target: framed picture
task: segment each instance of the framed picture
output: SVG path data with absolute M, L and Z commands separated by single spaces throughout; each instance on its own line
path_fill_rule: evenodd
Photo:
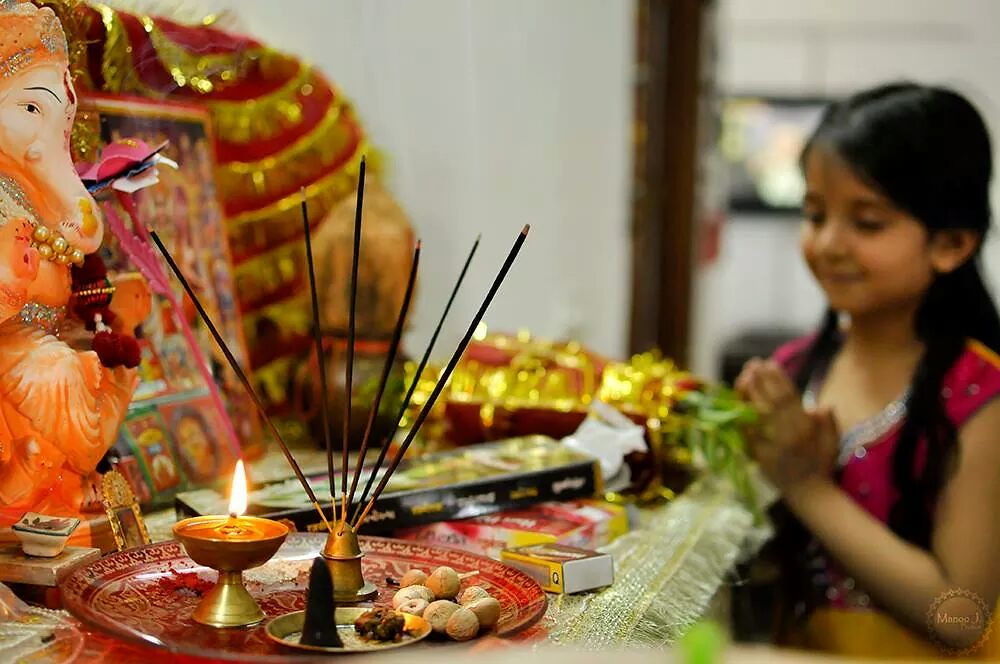
M 121 138 L 139 138 L 154 146 L 169 140 L 163 154 L 180 164 L 177 170 L 160 166 L 159 183 L 134 194 L 140 219 L 160 236 L 174 256 L 237 360 L 246 367 L 249 357 L 234 293 L 234 280 L 223 212 L 216 191 L 212 132 L 208 112 L 197 106 L 126 97 L 94 95 L 82 97 L 77 118 L 94 149 Z M 148 408 L 164 408 L 156 426 L 164 426 L 165 440 L 190 440 L 192 454 L 210 453 L 198 444 L 200 430 L 220 446 L 227 439 L 208 394 L 208 389 L 178 324 L 183 316 L 191 326 L 208 361 L 245 455 L 252 457 L 261 451 L 260 427 L 253 405 L 178 282 L 172 280 L 176 301 L 185 303 L 182 311 L 174 311 L 166 297 L 154 297 L 153 311 L 140 328 L 142 354 L 139 385 L 125 426 L 134 442 L 139 440 L 134 428 L 148 428 Z M 183 454 L 179 455 L 178 485 L 211 484 L 230 469 L 231 451 L 226 458 L 212 456 L 218 463 L 207 467 L 190 466 L 185 471 Z M 135 271 L 110 233 L 101 252 L 109 269 L 118 272 Z M 149 465 L 164 455 L 145 458 L 143 452 L 157 447 L 153 443 L 135 451 L 140 462 L 154 477 L 152 495 L 163 494 L 166 477 L 162 460 L 155 470 Z M 203 424 L 195 428 L 192 417 L 171 417 L 187 404 L 201 413 Z M 179 437 L 177 426 L 183 428 L 187 437 Z
M 186 485 L 177 456 L 175 442 L 158 411 L 152 407 L 136 412 L 127 418 L 123 426 L 132 445 L 132 450 L 142 466 L 156 502 L 165 502 Z
M 151 543 L 147 528 L 137 501 L 128 482 L 119 472 L 113 470 L 104 474 L 101 488 L 102 502 L 110 523 L 117 550 L 121 551 Z
M 735 95 L 722 99 L 720 150 L 726 163 L 729 211 L 740 213 L 759 213 L 799 218 L 805 187 L 799 161 L 803 145 L 817 125 L 829 100 L 818 97 L 783 97 L 756 95 Z
M 165 425 L 172 433 L 178 460 L 182 472 L 187 479 L 189 486 L 202 486 L 213 483 L 218 478 L 230 479 L 236 460 L 224 441 L 225 432 L 208 396 L 193 400 L 161 404 L 158 408 Z

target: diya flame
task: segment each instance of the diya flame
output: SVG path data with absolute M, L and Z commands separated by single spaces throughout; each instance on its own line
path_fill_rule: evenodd
M 10 523 L 27 508 L 51 514 L 77 514 L 88 478 L 114 439 L 137 381 L 135 369 L 106 366 L 91 348 L 97 335 L 68 313 L 72 291 L 71 265 L 79 265 L 102 244 L 104 225 L 99 209 L 74 171 L 68 143 L 78 102 L 68 69 L 66 41 L 59 22 L 51 10 L 12 0 L 1 0 L 0 5 L 0 524 Z M 108 291 L 110 311 L 117 309 L 127 320 L 142 320 L 150 309 L 148 289 L 137 294 L 133 288 L 126 303 Z

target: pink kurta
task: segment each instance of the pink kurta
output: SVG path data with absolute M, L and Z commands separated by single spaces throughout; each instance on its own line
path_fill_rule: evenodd
M 902 399 L 888 406 L 886 411 L 846 433 L 843 439 L 839 483 L 842 489 L 867 511 L 882 522 L 888 522 L 890 510 L 899 497 L 892 480 L 893 458 L 905 416 Z M 1000 356 L 977 341 L 969 341 L 965 349 L 944 378 L 941 393 L 947 415 L 958 431 L 980 409 L 1000 395 Z M 819 548 L 815 546 L 817 554 L 813 561 L 817 570 L 826 567 L 826 572 L 815 575 L 816 584 L 826 586 L 825 595 L 832 606 L 863 608 L 871 604 L 866 593 L 855 587 L 854 581 L 839 571 L 836 565 L 828 564 Z M 775 353 L 774 359 L 792 373 L 813 339 L 808 337 L 788 343 Z M 922 463 L 923 451 L 918 449 L 916 464 Z

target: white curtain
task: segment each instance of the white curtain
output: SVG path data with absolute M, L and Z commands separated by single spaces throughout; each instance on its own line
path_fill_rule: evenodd
M 435 354 L 446 357 L 459 339 L 522 225 L 529 222 L 533 228 L 517 262 L 486 318 L 491 329 L 513 331 L 523 327 L 546 337 L 574 337 L 603 353 L 621 357 L 626 350 L 629 276 L 628 228 L 630 187 L 634 8 L 632 0 L 228 0 L 237 27 L 272 46 L 299 55 L 316 65 L 353 101 L 374 142 L 388 157 L 388 186 L 407 211 L 424 243 L 421 278 L 408 344 L 410 354 L 421 353 L 472 241 L 482 232 L 481 248 Z

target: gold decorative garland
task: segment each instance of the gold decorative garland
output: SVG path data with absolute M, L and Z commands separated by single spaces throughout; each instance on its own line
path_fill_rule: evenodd
M 338 180 L 356 181 L 360 165 L 361 158 L 366 155 L 370 147 L 366 139 L 362 139 L 355 152 L 342 168 L 310 184 L 304 188 L 307 199 L 311 200 L 337 184 Z M 228 217 L 230 224 L 238 225 L 262 221 L 293 209 L 297 211 L 301 202 L 301 196 L 299 192 L 295 192 L 264 207 Z M 368 164 L 369 172 L 377 170 L 376 164 Z
M 299 96 L 307 96 L 324 83 L 312 69 L 277 51 L 265 47 L 251 50 L 248 55 L 234 56 L 216 54 L 196 57 L 166 37 L 150 17 L 140 17 L 159 58 L 178 85 L 205 94 L 215 91 L 220 82 L 213 82 L 210 77 L 217 72 L 221 82 L 235 81 L 251 62 L 256 62 L 263 75 L 279 77 L 295 66 L 300 71 L 277 90 L 257 99 L 239 102 L 206 100 L 218 138 L 226 142 L 243 143 L 272 137 L 299 123 L 302 117 Z M 101 67 L 106 91 L 114 94 L 133 93 L 156 99 L 164 99 L 167 95 L 144 84 L 136 74 L 132 57 L 133 48 L 122 20 L 116 11 L 105 4 L 93 3 L 92 7 L 100 14 L 106 33 Z
M 228 220 L 227 232 L 232 254 L 237 257 L 236 271 L 251 269 L 242 267 L 247 263 L 269 253 L 290 242 L 300 239 L 302 234 L 300 205 L 301 197 L 297 193 L 278 201 L 279 207 L 259 216 L 255 210 Z M 353 164 L 360 160 L 361 150 L 346 167 L 328 175 L 306 188 L 306 195 L 311 217 L 320 222 L 332 207 L 356 187 L 356 177 Z M 253 256 L 242 260 L 238 258 L 247 255 Z M 377 173 L 379 168 L 371 168 Z
M 248 201 L 259 199 L 270 200 L 281 192 L 287 191 L 316 173 L 325 171 L 343 154 L 353 137 L 353 118 L 345 118 L 350 112 L 349 107 L 331 105 L 323 119 L 307 134 L 278 154 L 254 162 L 228 162 L 217 168 L 217 181 L 222 190 L 237 200 Z
M 165 35 L 150 16 L 142 16 L 140 19 L 160 60 L 168 65 L 168 72 L 177 84 L 202 94 L 210 94 L 218 88 L 234 82 L 244 75 L 255 60 L 261 60 L 272 55 L 268 48 L 254 48 L 223 54 L 193 55 L 185 47 L 178 44 Z
M 101 67 L 102 74 L 104 81 L 104 89 L 108 92 L 118 94 L 138 91 L 138 82 L 133 68 L 131 55 L 132 49 L 123 23 L 117 12 L 107 5 L 94 2 L 93 7 L 100 15 L 106 32 Z
M 309 65 L 300 64 L 298 73 L 279 88 L 261 97 L 245 101 L 212 101 L 208 103 L 217 135 L 223 140 L 230 143 L 244 144 L 257 140 L 267 140 L 299 124 L 302 117 L 302 106 L 299 98 L 313 94 L 318 87 L 326 85 Z

